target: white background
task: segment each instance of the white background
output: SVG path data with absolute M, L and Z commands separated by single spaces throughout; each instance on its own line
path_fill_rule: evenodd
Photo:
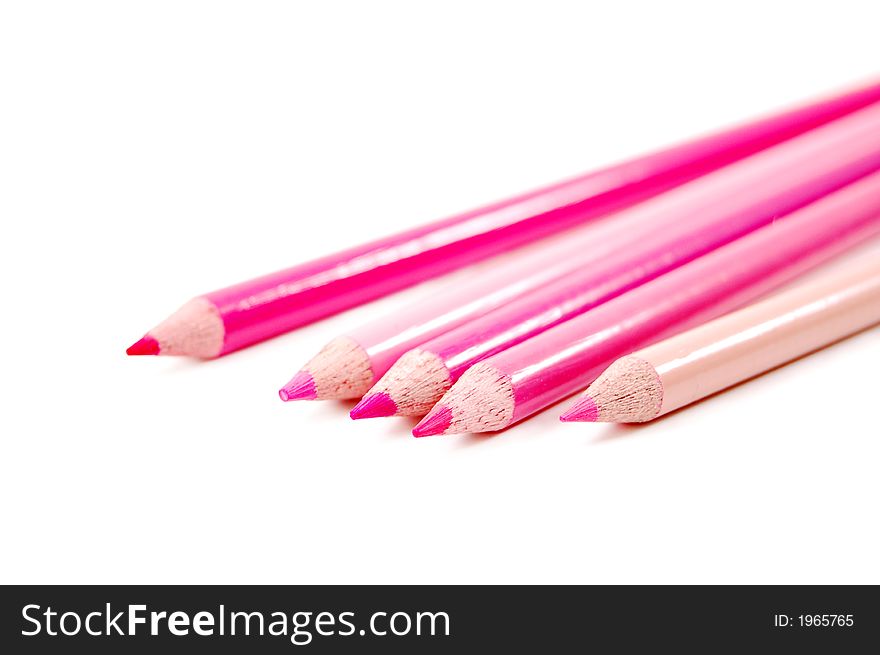
M 877 361 L 880 332 L 876 329 L 642 429 L 559 424 L 559 406 L 498 436 L 411 439 L 407 420 L 350 422 L 346 403 L 281 404 L 275 391 L 331 336 L 433 288 L 429 284 L 214 362 L 125 357 L 124 347 L 193 295 L 568 176 L 839 87 L 880 72 L 880 6 L 875 2 L 600 3 L 510 2 L 7 2 L 0 11 L 0 217 L 2 221 L 2 418 L 0 581 L 5 582 L 176 583 L 728 582 L 879 583 Z

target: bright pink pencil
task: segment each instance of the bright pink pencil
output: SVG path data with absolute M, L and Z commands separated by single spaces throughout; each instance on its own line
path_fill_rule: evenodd
M 595 309 L 483 361 L 468 370 L 413 431 L 415 437 L 443 433 L 492 431 L 505 428 L 587 386 L 618 357 L 731 311 L 880 232 L 880 173 L 875 173 L 792 214 L 612 300 Z
M 880 85 L 875 82 L 869 86 L 595 172 L 474 211 L 405 232 L 195 298 L 129 348 L 129 355 L 175 354 L 209 358 L 228 353 L 454 269 L 576 225 L 657 194 L 724 165 L 880 100 Z
M 691 182 L 618 215 L 614 220 L 595 228 L 589 246 L 575 250 L 576 267 L 568 274 L 472 321 L 436 337 L 403 355 L 352 411 L 352 418 L 425 414 L 466 370 L 476 363 L 585 312 L 618 295 L 806 205 L 880 167 L 880 105 L 867 108 Z

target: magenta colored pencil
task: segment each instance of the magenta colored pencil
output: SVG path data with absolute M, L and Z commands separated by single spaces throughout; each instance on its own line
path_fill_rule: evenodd
M 509 426 L 585 387 L 616 359 L 642 347 L 736 309 L 862 241 L 880 233 L 880 173 L 875 173 L 771 224 L 618 297 L 582 315 L 481 362 L 469 369 L 413 431 L 415 436 L 457 432 L 477 432 L 498 430 Z
M 209 358 L 228 353 L 454 269 L 576 225 L 657 194 L 703 174 L 880 100 L 880 85 L 876 81 L 868 86 L 633 160 L 507 200 L 195 298 L 129 348 L 129 355 L 177 354 Z
M 590 232 L 592 244 L 574 251 L 575 266 L 570 273 L 454 329 L 447 331 L 404 354 L 351 412 L 352 418 L 425 414 L 466 370 L 476 363 L 573 318 L 629 290 L 806 205 L 880 167 L 880 104 L 863 110 L 712 173 L 626 211 Z

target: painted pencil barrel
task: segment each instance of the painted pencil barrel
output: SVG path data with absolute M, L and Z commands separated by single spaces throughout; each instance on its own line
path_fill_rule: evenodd
M 796 287 L 632 354 L 653 365 L 661 380 L 663 396 L 658 416 L 677 409 L 842 339 L 880 322 L 880 246 L 854 260 L 828 267 L 828 271 Z

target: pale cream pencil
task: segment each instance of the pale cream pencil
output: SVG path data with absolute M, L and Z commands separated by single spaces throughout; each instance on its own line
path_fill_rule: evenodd
M 628 423 L 649 421 L 845 338 L 880 322 L 880 245 L 831 266 L 797 285 L 757 303 L 645 348 L 614 362 L 560 418 L 565 421 L 608 422 Z

